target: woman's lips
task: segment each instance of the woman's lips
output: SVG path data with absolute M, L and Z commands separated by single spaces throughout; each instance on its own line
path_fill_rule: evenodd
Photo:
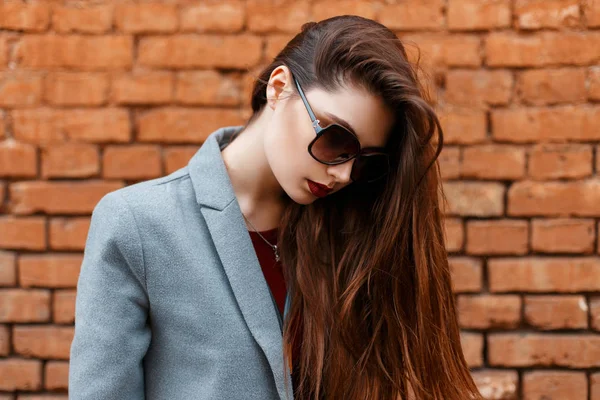
M 311 192 L 314 195 L 318 197 L 323 197 L 330 193 L 333 190 L 325 186 L 317 183 L 307 179 L 309 188 Z

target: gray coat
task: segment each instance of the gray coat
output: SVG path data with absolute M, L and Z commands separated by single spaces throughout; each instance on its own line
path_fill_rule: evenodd
M 239 399 L 286 400 L 284 381 L 288 384 L 288 398 L 293 399 L 291 375 L 283 361 L 282 340 L 282 318 L 263 274 L 221 155 L 229 139 L 242 126 L 229 126 L 213 131 L 186 166 L 164 177 L 134 184 L 107 194 L 98 202 L 93 212 L 77 288 L 74 338 L 70 349 L 69 400 L 136 400 Z M 289 309 L 287 296 L 284 317 Z

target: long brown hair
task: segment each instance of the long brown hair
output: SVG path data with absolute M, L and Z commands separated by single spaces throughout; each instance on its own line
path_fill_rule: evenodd
M 343 83 L 350 83 L 381 97 L 394 113 L 395 122 L 386 145 L 391 156 L 391 170 L 386 179 L 368 186 L 352 184 L 309 205 L 299 205 L 290 200 L 286 203 L 279 234 L 282 263 L 291 301 L 284 325 L 284 356 L 287 363 L 291 360 L 293 345 L 300 348 L 300 358 L 292 362 L 301 379 L 295 395 L 300 399 L 428 399 L 461 400 L 482 398 L 473 381 L 462 352 L 444 236 L 440 199 L 444 201 L 437 158 L 443 146 L 443 136 L 439 121 L 417 76 L 418 66 L 408 61 L 404 46 L 394 33 L 380 23 L 362 17 L 345 15 L 304 24 L 301 30 L 260 74 L 254 85 L 251 102 L 253 113 L 250 122 L 266 105 L 266 86 L 273 70 L 280 65 L 286 65 L 306 91 L 316 87 L 332 92 Z

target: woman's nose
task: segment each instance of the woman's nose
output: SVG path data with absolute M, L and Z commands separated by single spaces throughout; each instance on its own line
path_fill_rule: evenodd
M 329 165 L 327 169 L 329 174 L 335 176 L 337 182 L 342 183 L 346 183 L 350 181 L 350 177 L 353 165 L 355 158 L 346 162 L 339 164 L 333 165 Z

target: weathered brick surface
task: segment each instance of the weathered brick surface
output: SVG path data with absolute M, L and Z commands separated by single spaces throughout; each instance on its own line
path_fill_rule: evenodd
M 458 306 L 459 320 L 461 327 L 475 329 L 486 329 L 497 328 L 504 329 L 517 327 L 520 321 L 521 298 L 516 295 L 460 295 L 458 298 Z
M 591 146 L 582 144 L 543 144 L 534 146 L 529 150 L 528 167 L 528 176 L 535 180 L 554 180 L 564 178 L 572 178 L 570 179 L 585 178 L 591 176 L 593 172 L 593 150 Z
M 492 221 L 469 221 L 467 224 L 467 243 L 466 252 L 473 254 L 507 254 L 522 255 L 527 253 L 529 247 L 528 238 L 528 225 L 527 221 L 521 220 L 496 220 Z
M 587 378 L 584 372 L 568 371 L 534 371 L 525 373 L 523 379 L 523 387 L 524 399 L 528 400 L 532 399 L 555 398 L 559 398 L 577 400 L 588 400 Z
M 600 291 L 600 258 L 596 257 L 525 257 L 521 258 L 492 258 L 488 260 L 488 273 L 489 287 L 492 292 L 549 292 L 562 293 L 593 292 Z
M 488 360 L 491 365 L 498 366 L 518 367 L 547 366 L 578 368 L 591 368 L 600 366 L 600 336 L 596 334 L 582 334 L 570 335 L 559 333 L 532 333 L 528 334 L 512 333 L 490 333 L 488 337 Z
M 94 205 L 107 193 L 137 181 L 163 176 L 186 166 L 210 132 L 225 125 L 244 125 L 250 114 L 250 97 L 255 78 L 297 32 L 302 24 L 344 14 L 360 15 L 386 24 L 403 41 L 407 53 L 435 107 L 443 130 L 444 147 L 439 160 L 446 199 L 444 231 L 465 356 L 481 393 L 489 400 L 600 400 L 600 342 L 600 179 L 600 0 L 364 0 L 84 1 L 0 0 L 0 377 L 0 400 L 67 400 L 68 359 L 73 330 L 77 283 Z
M 532 220 L 531 244 L 532 250 L 539 252 L 552 253 L 589 253 L 593 252 L 595 245 L 595 234 L 594 221 L 590 219 L 536 219 Z
M 526 296 L 525 301 L 524 316 L 527 323 L 535 328 L 543 330 L 564 329 L 586 329 L 588 326 L 588 313 L 589 309 L 585 297 L 581 295 L 541 295 L 537 296 Z
M 485 369 L 473 372 L 473 377 L 478 388 L 485 399 L 513 400 L 517 399 L 518 393 L 519 379 L 517 371 Z

